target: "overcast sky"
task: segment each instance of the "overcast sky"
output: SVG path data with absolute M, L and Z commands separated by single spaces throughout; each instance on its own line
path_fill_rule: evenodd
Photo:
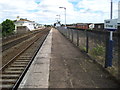
M 20 18 L 26 18 L 30 20 L 35 21 L 42 24 L 52 24 L 57 20 L 55 19 L 59 17 L 55 15 L 60 15 L 61 24 L 62 23 L 64 23 L 64 9 L 60 9 L 59 7 L 66 7 L 67 21 L 65 21 L 69 24 L 76 23 L 99 23 L 104 22 L 105 19 L 109 19 L 110 17 L 110 1 L 112 0 L 0 0 L 0 24 L 3 20 L 8 19 L 15 20 L 17 16 L 20 16 Z M 118 1 L 120 1 L 120 0 L 113 0 L 113 18 L 118 18 Z

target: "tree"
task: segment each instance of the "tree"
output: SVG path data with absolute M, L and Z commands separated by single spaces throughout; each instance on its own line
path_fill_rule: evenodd
M 5 36 L 9 34 L 14 33 L 12 32 L 16 29 L 15 28 L 14 22 L 8 19 L 6 19 L 6 20 L 2 22 L 2 35 Z

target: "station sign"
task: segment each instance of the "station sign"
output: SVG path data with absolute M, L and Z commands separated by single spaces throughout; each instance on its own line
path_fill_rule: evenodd
M 112 31 L 116 31 L 117 29 L 118 23 L 117 25 L 118 20 L 116 19 L 107 19 L 109 20 L 104 20 L 104 29 L 107 30 Z

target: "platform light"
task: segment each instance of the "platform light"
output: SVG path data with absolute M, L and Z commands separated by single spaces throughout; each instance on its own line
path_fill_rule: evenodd
M 60 7 L 58 8 L 63 8 L 65 11 L 65 28 L 67 28 L 66 25 L 66 7 Z

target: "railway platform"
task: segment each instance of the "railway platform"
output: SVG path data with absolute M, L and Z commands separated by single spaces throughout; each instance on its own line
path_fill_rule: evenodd
M 119 84 L 111 78 L 111 76 L 106 72 L 97 64 L 86 55 L 83 53 L 75 46 L 68 40 L 57 30 L 53 28 L 52 28 L 50 32 L 42 46 L 35 58 L 34 60 L 22 81 L 19 87 L 20 88 L 119 88 Z

